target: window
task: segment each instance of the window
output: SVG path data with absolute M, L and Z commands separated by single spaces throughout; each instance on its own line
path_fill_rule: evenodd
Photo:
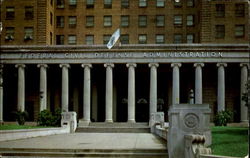
M 139 0 L 139 7 L 147 7 L 147 0 Z
M 6 19 L 10 20 L 8 19 L 14 19 L 15 17 L 15 8 L 13 7 L 6 7 Z
M 86 27 L 94 27 L 94 16 L 87 16 L 86 19 Z
M 129 8 L 129 0 L 121 0 L 121 8 Z
M 147 25 L 147 16 L 145 15 L 139 15 L 139 27 L 146 27 Z
M 129 16 L 127 15 L 122 15 L 121 18 L 121 26 L 124 27 L 128 27 L 129 25 Z
M 156 44 L 161 44 L 165 43 L 165 36 L 162 34 L 158 34 L 157 36 L 156 34 L 156 39 L 155 40 Z
M 223 4 L 216 4 L 216 17 L 225 17 L 225 5 Z
M 14 40 L 14 31 L 15 31 L 14 27 L 6 27 L 6 33 L 5 40 L 8 41 Z
M 177 26 L 182 26 L 182 15 L 174 15 L 174 25 Z
M 245 15 L 245 5 L 243 4 L 235 4 L 235 16 L 238 17 L 244 17 Z
M 64 0 L 58 0 L 56 1 L 57 3 L 56 2 L 57 8 L 64 8 L 65 2 L 64 4 Z
M 245 26 L 243 25 L 235 25 L 235 37 L 244 37 L 245 33 Z
M 85 39 L 85 43 L 88 45 L 93 45 L 94 43 L 94 35 L 86 35 Z
M 182 34 L 174 34 L 174 42 L 175 44 L 179 44 L 182 43 Z
M 112 25 L 112 16 L 104 16 L 104 27 L 111 27 Z
M 216 38 L 220 39 L 225 37 L 225 25 L 216 25 L 215 30 L 216 30 L 215 35 Z
M 187 34 L 187 40 L 186 38 L 187 42 L 188 43 L 191 44 L 189 43 L 194 43 L 194 34 Z
M 25 19 L 33 19 L 34 17 L 34 7 L 32 6 L 26 6 L 25 9 Z
M 69 0 L 69 6 L 72 7 L 76 7 L 77 3 L 77 0 Z
M 143 34 L 142 34 L 138 36 L 138 43 L 141 44 L 147 44 L 147 35 Z
M 56 45 L 63 45 L 64 43 L 64 35 L 56 35 Z
M 187 0 L 187 7 L 194 7 L 194 0 Z
M 33 27 L 25 27 L 24 30 L 24 40 L 32 40 L 33 38 L 33 34 L 34 30 Z
M 182 7 L 182 0 L 176 1 L 174 0 L 174 7 Z
M 69 28 L 75 28 L 77 24 L 77 20 L 76 16 L 69 16 Z
M 52 26 L 53 22 L 53 15 L 50 11 L 50 23 Z
M 161 27 L 165 26 L 165 16 L 163 15 L 157 15 L 156 18 L 156 26 Z
M 111 35 L 103 35 L 103 44 L 107 44 L 109 41 L 111 37 Z
M 194 24 L 194 15 L 187 15 L 187 26 L 193 26 Z
M 165 0 L 157 0 L 156 2 L 156 6 L 159 7 L 164 7 L 165 5 Z
M 71 45 L 75 45 L 76 43 L 76 35 L 68 35 L 68 44 Z
M 54 44 L 53 43 L 53 35 L 51 31 L 50 33 L 50 45 Z
M 50 0 L 50 5 L 53 6 L 53 0 Z
M 121 44 L 129 44 L 129 35 L 127 34 L 123 34 L 125 35 L 121 35 L 120 40 Z
M 104 0 L 104 8 L 112 8 L 112 0 Z
M 64 26 L 64 16 L 57 16 L 56 19 L 56 27 L 61 28 L 65 27 Z
M 94 0 L 86 0 L 86 8 L 94 8 Z

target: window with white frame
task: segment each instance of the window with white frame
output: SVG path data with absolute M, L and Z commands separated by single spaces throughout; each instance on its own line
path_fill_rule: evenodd
M 112 8 L 112 0 L 104 0 L 104 8 Z
M 94 16 L 86 16 L 86 27 L 94 27 Z
M 147 0 L 139 0 L 139 7 L 147 7 Z
M 165 5 L 165 0 L 156 0 L 156 6 L 159 7 L 164 7 Z
M 69 16 L 69 28 L 75 28 L 77 24 L 77 20 L 76 16 Z
M 94 43 L 94 35 L 86 35 L 85 39 L 85 43 L 88 45 L 93 45 Z
M 86 6 L 87 10 L 89 8 L 94 8 L 94 0 L 86 0 Z
M 175 44 L 179 44 L 182 43 L 182 34 L 174 34 L 174 42 Z
M 146 27 L 147 25 L 147 16 L 145 15 L 139 15 L 139 27 Z
M 69 0 L 69 5 L 75 7 L 77 4 L 77 0 Z
M 235 25 L 235 37 L 244 37 L 245 35 L 245 26 L 243 25 Z
M 25 27 L 24 30 L 24 40 L 32 40 L 33 39 L 33 35 L 34 31 L 33 27 Z
M 121 0 L 121 8 L 129 8 L 129 0 Z
M 161 34 L 157 34 L 156 37 L 155 41 L 157 45 L 158 44 L 164 44 L 165 42 L 165 35 Z
M 112 25 L 112 16 L 104 16 L 103 20 L 104 24 L 103 22 L 104 27 L 111 27 Z
M 8 41 L 14 40 L 14 36 L 15 28 L 13 27 L 6 27 L 6 31 L 5 40 Z
M 68 44 L 71 45 L 75 45 L 77 40 L 76 37 L 76 35 L 68 35 Z
M 165 26 L 165 16 L 163 15 L 156 15 L 156 26 L 161 27 Z
M 128 27 L 129 25 L 129 16 L 127 15 L 122 15 L 121 18 L 121 26 L 124 27 Z
M 138 37 L 138 43 L 141 44 L 147 44 L 147 35 L 145 34 L 140 34 Z
M 182 15 L 174 15 L 174 25 L 177 26 L 182 26 Z
M 187 42 L 188 43 L 194 43 L 194 34 L 187 34 L 187 40 L 186 38 Z
M 187 15 L 187 26 L 193 26 L 194 24 L 194 15 Z

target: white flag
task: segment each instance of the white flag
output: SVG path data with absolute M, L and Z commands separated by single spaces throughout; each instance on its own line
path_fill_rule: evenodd
M 113 34 L 110 39 L 107 45 L 108 49 L 111 49 L 117 41 L 119 39 L 120 35 L 120 29 L 117 29 Z

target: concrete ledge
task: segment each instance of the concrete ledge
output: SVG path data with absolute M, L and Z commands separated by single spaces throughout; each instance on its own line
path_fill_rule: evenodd
M 162 128 L 160 125 L 156 125 L 155 128 L 155 129 L 154 133 L 159 136 L 165 140 L 167 140 L 167 134 L 168 130 L 166 128 Z
M 69 126 L 63 126 L 65 127 L 55 128 L 46 128 L 32 129 L 28 129 L 22 130 L 24 129 L 18 130 L 1 130 L 0 133 L 0 141 L 6 141 L 11 140 L 22 139 L 34 137 L 45 136 L 59 134 L 70 133 L 70 129 Z
M 205 155 L 201 154 L 199 158 L 240 158 L 238 157 L 232 157 L 226 156 L 212 155 Z

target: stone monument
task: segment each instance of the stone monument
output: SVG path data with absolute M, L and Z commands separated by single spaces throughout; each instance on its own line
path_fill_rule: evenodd
M 77 127 L 77 121 L 76 116 L 77 116 L 76 112 L 63 112 L 62 115 L 61 124 L 62 128 L 64 126 L 69 126 L 70 130 L 70 133 L 74 133 Z

